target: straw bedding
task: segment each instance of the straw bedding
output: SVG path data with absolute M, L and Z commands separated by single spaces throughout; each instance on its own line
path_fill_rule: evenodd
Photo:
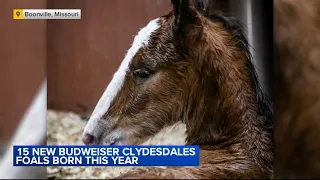
M 74 113 L 70 112 L 58 112 L 49 110 L 47 116 L 47 145 L 84 145 L 81 141 L 81 135 L 84 127 L 86 123 L 80 116 Z M 47 172 L 48 178 L 53 179 L 106 179 L 113 178 L 117 176 L 121 173 L 126 172 L 133 167 L 48 167 Z M 176 125 L 165 128 L 154 137 L 142 144 L 149 145 L 181 145 L 185 143 L 185 125 L 181 123 L 174 124 Z

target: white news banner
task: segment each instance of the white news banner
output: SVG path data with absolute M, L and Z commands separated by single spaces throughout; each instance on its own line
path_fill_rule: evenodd
M 81 19 L 81 9 L 14 9 L 13 12 L 13 19 Z

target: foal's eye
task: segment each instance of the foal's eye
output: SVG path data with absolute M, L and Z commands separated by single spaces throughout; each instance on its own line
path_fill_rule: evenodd
M 139 78 L 143 78 L 143 79 L 147 78 L 151 75 L 150 71 L 143 69 L 138 69 L 133 72 L 133 73 L 135 77 Z

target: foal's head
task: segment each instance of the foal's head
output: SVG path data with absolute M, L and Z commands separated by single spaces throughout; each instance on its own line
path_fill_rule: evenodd
M 189 138 L 187 143 L 203 143 L 215 135 L 200 134 L 209 131 L 228 133 L 228 119 L 240 118 L 242 110 L 249 108 L 245 104 L 255 104 L 256 97 L 251 77 L 253 71 L 247 65 L 248 54 L 246 41 L 240 27 L 236 21 L 232 21 L 223 16 L 215 14 L 209 14 L 208 8 L 209 4 L 192 1 L 181 0 L 179 1 L 172 1 L 173 9 L 170 13 L 153 20 L 137 34 L 132 45 L 120 66 L 97 105 L 84 131 L 83 141 L 87 144 L 138 144 L 154 135 L 163 128 L 179 121 L 187 123 L 187 133 L 197 138 Z M 221 125 L 214 130 L 215 123 Z

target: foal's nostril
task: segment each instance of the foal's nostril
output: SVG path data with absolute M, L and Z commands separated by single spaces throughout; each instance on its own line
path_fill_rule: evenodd
M 95 139 L 93 135 L 86 133 L 85 133 L 82 138 L 82 140 L 85 145 L 89 145 L 93 144 L 94 140 Z

